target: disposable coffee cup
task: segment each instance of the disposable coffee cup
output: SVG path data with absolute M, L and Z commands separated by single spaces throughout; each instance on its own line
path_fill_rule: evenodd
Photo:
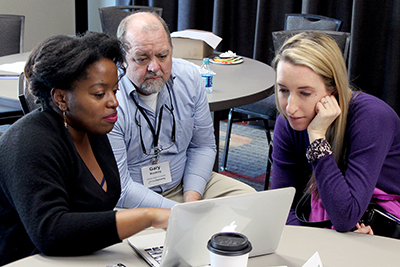
M 224 232 L 220 233 L 214 234 L 208 242 L 207 247 L 210 252 L 210 257 L 211 267 L 246 267 L 247 265 L 249 253 L 252 249 L 252 246 L 250 242 L 247 237 L 242 234 L 233 232 Z

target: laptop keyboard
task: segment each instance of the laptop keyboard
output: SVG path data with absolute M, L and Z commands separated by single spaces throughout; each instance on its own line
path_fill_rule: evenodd
M 145 249 L 145 250 L 153 259 L 159 263 L 161 262 L 163 247 L 164 246 L 160 246 L 158 247 L 154 247 Z

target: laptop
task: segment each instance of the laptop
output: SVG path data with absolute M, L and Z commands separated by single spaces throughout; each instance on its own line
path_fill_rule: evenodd
M 223 231 L 227 232 L 234 231 L 244 234 L 250 241 L 253 248 L 249 255 L 251 257 L 268 254 L 275 252 L 279 244 L 295 192 L 293 187 L 271 190 L 247 194 L 177 204 L 171 210 L 167 231 L 154 231 L 157 233 L 142 235 L 135 235 L 128 238 L 128 243 L 139 255 L 143 257 L 150 266 L 159 267 L 182 266 L 209 266 L 210 262 L 207 242 L 214 234 Z

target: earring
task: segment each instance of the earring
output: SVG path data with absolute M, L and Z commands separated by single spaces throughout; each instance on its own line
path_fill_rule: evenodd
M 63 111 L 64 126 L 67 130 L 68 128 L 68 124 L 66 118 L 66 111 Z
M 58 106 L 61 111 L 62 111 L 64 123 L 64 127 L 67 129 L 68 129 L 68 125 L 66 115 L 66 111 L 67 109 L 64 110 L 64 109 L 61 104 L 62 103 L 58 103 Z

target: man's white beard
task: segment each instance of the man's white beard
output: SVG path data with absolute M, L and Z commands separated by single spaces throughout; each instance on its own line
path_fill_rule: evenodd
M 160 79 L 162 80 L 155 80 L 148 82 L 144 82 L 141 86 L 141 91 L 145 94 L 152 94 L 160 92 L 163 88 L 165 84 L 164 80 Z
M 145 77 L 145 81 L 142 84 L 140 88 L 140 91 L 145 94 L 152 94 L 160 92 L 163 88 L 166 82 L 162 79 L 152 80 L 146 80 L 146 78 L 150 78 L 156 76 L 162 77 L 162 73 L 158 73 L 158 72 L 152 75 L 148 75 Z

